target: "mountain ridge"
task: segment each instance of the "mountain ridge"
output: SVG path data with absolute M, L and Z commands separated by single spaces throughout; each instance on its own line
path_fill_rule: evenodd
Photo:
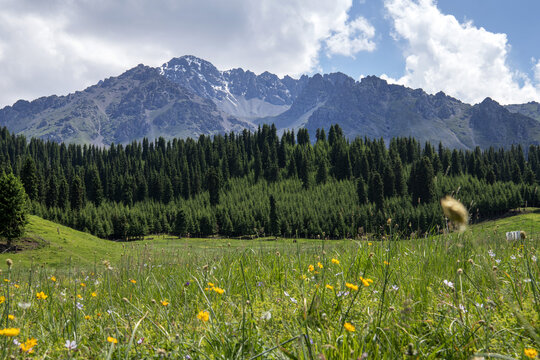
M 109 77 L 83 90 L 64 96 L 51 95 L 31 101 L 21 100 L 0 110 L 0 125 L 7 127 L 10 131 L 59 142 L 96 144 L 100 146 L 162 136 L 167 139 L 178 137 L 196 137 L 246 129 L 253 130 L 260 124 L 274 123 L 280 132 L 290 129 L 307 128 L 312 135 L 318 127 L 327 129 L 333 124 L 339 124 L 350 139 L 359 136 L 387 139 L 398 136 L 412 136 L 421 141 L 439 142 L 448 147 L 469 149 L 479 147 L 539 144 L 540 140 L 540 104 L 534 102 L 502 106 L 488 97 L 480 104 L 470 105 L 441 92 L 431 95 L 420 89 L 413 89 L 389 83 L 375 76 L 367 76 L 358 81 L 342 73 L 304 75 L 297 79 L 287 76 L 281 78 L 268 72 L 258 74 L 239 68 L 221 71 L 208 61 L 188 55 L 174 58 L 155 69 L 141 64 L 115 77 Z

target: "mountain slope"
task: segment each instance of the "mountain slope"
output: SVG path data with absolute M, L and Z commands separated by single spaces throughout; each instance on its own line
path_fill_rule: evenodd
M 196 137 L 201 134 L 212 134 L 250 127 L 250 124 L 240 121 L 219 111 L 213 102 L 196 95 L 161 76 L 157 69 L 140 65 L 119 76 L 109 78 L 81 92 L 59 97 L 55 96 L 41 98 L 31 102 L 19 101 L 12 106 L 0 110 L 0 124 L 15 132 L 59 142 L 92 143 L 98 145 L 104 145 L 112 143 L 125 143 L 145 137 L 153 138 L 160 136 L 167 138 L 192 136 Z

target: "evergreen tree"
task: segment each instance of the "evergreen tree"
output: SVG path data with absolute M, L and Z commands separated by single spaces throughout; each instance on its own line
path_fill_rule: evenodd
M 56 177 L 53 173 L 49 178 L 45 199 L 45 203 L 47 207 L 53 207 L 57 206 L 58 202 L 59 188 L 58 182 Z
M 278 216 L 276 207 L 276 203 L 275 199 L 273 195 L 270 195 L 269 199 L 270 205 L 270 231 L 271 235 L 275 236 L 279 236 L 279 231 L 280 229 Z
M 366 194 L 365 184 L 362 178 L 361 177 L 357 179 L 357 193 L 358 201 L 359 205 L 363 205 L 367 203 L 368 201 L 367 192 Z
M 36 167 L 34 162 L 31 157 L 27 157 L 23 166 L 20 177 L 26 193 L 31 200 L 38 200 L 39 196 L 39 191 L 38 193 L 39 188 L 38 177 Z
M 11 173 L 7 174 L 3 173 L 0 176 L 0 237 L 7 239 L 7 247 L 11 247 L 13 240 L 21 236 L 24 232 L 24 228 L 27 223 L 27 212 L 26 195 L 22 183 Z
M 215 205 L 219 204 L 220 189 L 221 187 L 219 175 L 215 169 L 216 168 L 212 168 L 208 170 L 206 182 L 207 180 L 207 185 L 210 197 L 210 205 L 215 206 Z
M 375 203 L 377 209 L 382 210 L 384 201 L 384 187 L 383 182 L 379 173 L 377 172 L 372 172 L 370 175 L 368 190 L 368 197 L 370 201 Z
M 82 208 L 84 201 L 84 189 L 83 184 L 81 178 L 76 174 L 74 178 L 73 178 L 70 190 L 70 200 L 71 210 L 76 211 L 80 210 Z

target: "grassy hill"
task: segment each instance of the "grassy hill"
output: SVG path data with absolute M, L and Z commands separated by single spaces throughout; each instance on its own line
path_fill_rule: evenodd
M 258 249 L 281 248 L 285 249 L 294 246 L 291 239 L 281 239 L 277 241 L 272 241 L 268 238 L 253 240 L 221 239 L 210 238 L 202 239 L 181 239 L 170 236 L 150 236 L 142 241 L 124 243 L 101 239 L 87 233 L 81 232 L 35 216 L 30 216 L 22 246 L 26 250 L 15 253 L 0 254 L 0 262 L 4 263 L 7 258 L 11 258 L 18 267 L 28 267 L 33 264 L 41 266 L 57 268 L 72 265 L 80 267 L 89 267 L 106 259 L 114 263 L 119 261 L 126 248 L 132 252 L 146 252 L 159 251 L 168 253 L 172 256 L 176 252 L 184 250 L 191 251 L 202 251 L 209 253 L 229 248 L 233 251 L 238 251 L 248 248 Z M 499 219 L 482 222 L 471 226 L 468 231 L 472 233 L 474 237 L 483 237 L 487 240 L 493 237 L 504 238 L 506 231 L 522 230 L 531 235 L 536 236 L 540 233 L 540 209 L 532 208 L 527 208 L 515 212 Z M 300 239 L 299 243 L 304 243 L 303 248 L 310 245 L 314 247 L 319 246 L 319 242 L 307 239 Z M 331 241 L 330 245 L 341 245 L 345 240 L 340 241 Z

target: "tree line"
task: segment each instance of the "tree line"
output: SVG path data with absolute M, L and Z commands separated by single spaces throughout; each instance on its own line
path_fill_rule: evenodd
M 257 131 L 225 134 L 167 141 L 162 138 L 103 148 L 90 145 L 61 144 L 10 134 L 6 128 L 0 129 L 0 168 L 6 173 L 13 173 L 19 177 L 31 202 L 32 212 L 45 218 L 110 239 L 136 239 L 151 233 L 171 233 L 181 235 L 206 236 L 215 234 L 237 236 L 264 234 L 312 237 L 322 236 L 341 237 L 383 231 L 389 217 L 393 226 L 406 233 L 431 231 L 446 225 L 437 201 L 442 196 L 452 192 L 463 201 L 477 221 L 524 205 L 537 206 L 540 202 L 536 187 L 540 172 L 540 146 L 531 146 L 524 150 L 520 145 L 505 149 L 454 150 L 428 143 L 421 144 L 413 138 L 375 139 L 357 138 L 349 142 L 338 125 L 330 126 L 327 135 L 324 129 L 317 130 L 313 143 L 307 130 L 286 131 L 279 137 L 274 125 L 263 125 Z

